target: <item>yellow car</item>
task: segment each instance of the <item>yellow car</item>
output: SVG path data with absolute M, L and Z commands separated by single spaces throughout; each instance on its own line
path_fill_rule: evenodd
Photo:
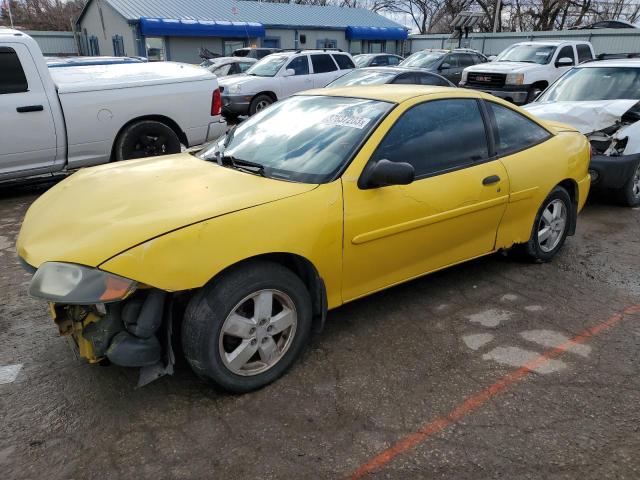
M 73 335 L 82 356 L 93 362 L 142 367 L 140 384 L 173 370 L 172 336 L 181 327 L 182 348 L 196 374 L 230 391 L 245 392 L 264 386 L 284 373 L 301 353 L 312 331 L 322 327 L 327 311 L 348 302 L 425 274 L 519 244 L 538 262 L 551 259 L 575 230 L 577 215 L 585 203 L 590 183 L 588 171 L 590 151 L 586 138 L 570 127 L 540 120 L 497 98 L 474 91 L 441 87 L 388 85 L 309 91 L 277 103 L 249 119 L 200 154 L 200 158 L 185 154 L 115 163 L 79 171 L 41 196 L 28 211 L 16 246 L 20 257 L 35 273 L 29 287 L 30 295 L 48 300 L 61 333 Z

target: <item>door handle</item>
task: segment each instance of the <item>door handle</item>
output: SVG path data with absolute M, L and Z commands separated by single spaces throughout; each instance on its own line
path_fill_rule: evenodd
M 17 107 L 16 110 L 18 113 L 22 113 L 33 112 L 43 111 L 44 109 L 43 105 L 31 105 L 27 106 Z
M 482 184 L 485 185 L 489 185 L 497 183 L 500 181 L 500 177 L 497 175 L 492 175 L 483 179 Z

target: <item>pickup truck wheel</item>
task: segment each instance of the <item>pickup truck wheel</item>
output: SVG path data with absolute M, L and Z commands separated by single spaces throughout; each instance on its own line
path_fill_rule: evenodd
M 179 153 L 181 150 L 181 145 L 178 137 L 172 129 L 162 122 L 151 120 L 143 120 L 132 124 L 125 129 L 118 138 L 115 147 L 115 156 L 116 160 L 124 160 Z
M 619 196 L 622 203 L 626 206 L 631 207 L 635 207 L 640 206 L 640 162 L 636 168 L 632 176 L 628 180 L 620 191 Z
M 562 187 L 559 186 L 554 188 L 544 201 L 537 214 L 534 223 L 530 239 L 526 246 L 526 250 L 530 258 L 539 262 L 549 262 L 562 247 L 566 239 L 571 221 L 572 209 L 572 205 L 570 197 L 567 191 Z
M 543 89 L 539 87 L 531 87 L 528 92 L 525 103 L 527 104 L 532 102 L 542 93 Z
M 264 109 L 271 105 L 275 101 L 269 96 L 264 94 L 260 94 L 253 98 L 250 105 L 249 112 L 250 115 L 254 115 L 255 113 L 259 112 Z
M 231 392 L 242 393 L 261 388 L 277 379 L 290 367 L 303 350 L 310 336 L 312 320 L 311 296 L 300 278 L 290 270 L 278 264 L 264 261 L 255 261 L 224 273 L 199 291 L 191 300 L 186 310 L 182 327 L 182 340 L 185 357 L 197 375 Z

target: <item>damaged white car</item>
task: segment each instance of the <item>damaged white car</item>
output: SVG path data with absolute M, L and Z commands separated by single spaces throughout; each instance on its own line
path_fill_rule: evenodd
M 571 70 L 552 85 L 533 103 L 522 108 L 543 119 L 559 121 L 572 126 L 589 138 L 593 152 L 590 167 L 593 188 L 604 189 L 612 192 L 624 205 L 632 207 L 640 206 L 640 59 L 619 59 L 585 63 Z

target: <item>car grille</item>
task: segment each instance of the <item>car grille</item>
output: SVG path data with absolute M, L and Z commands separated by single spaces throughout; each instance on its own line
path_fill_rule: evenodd
M 506 77 L 507 74 L 493 73 L 469 72 L 467 78 L 467 84 L 464 86 L 468 86 L 480 88 L 499 88 L 504 86 Z

